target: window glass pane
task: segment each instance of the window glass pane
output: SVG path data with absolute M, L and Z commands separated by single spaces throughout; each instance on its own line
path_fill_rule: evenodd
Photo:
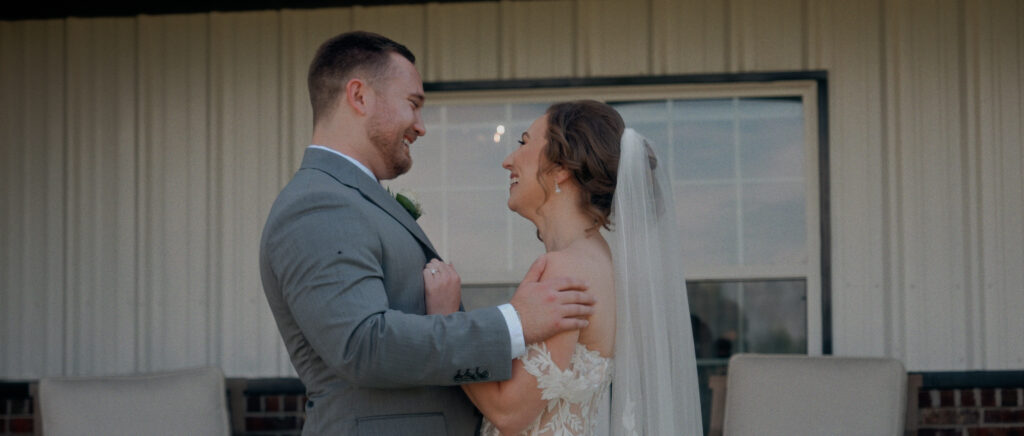
M 447 105 L 447 122 L 450 126 L 455 124 L 462 125 L 485 124 L 500 120 L 505 120 L 507 116 L 507 105 L 503 103 L 495 104 L 457 104 Z
M 735 117 L 736 105 L 736 98 L 717 98 L 713 99 L 681 99 L 672 101 L 673 111 L 673 115 L 672 119 L 676 121 L 692 121 L 699 122 L 708 121 L 731 120 Z
M 462 291 L 462 300 L 465 310 L 469 311 L 481 308 L 497 306 L 501 304 L 508 303 L 515 291 L 516 287 L 509 285 L 464 285 Z
M 747 282 L 743 283 L 745 336 L 746 352 L 765 353 L 807 353 L 806 281 L 800 280 L 789 281 L 777 280 L 775 281 Z
M 673 123 L 675 176 L 677 180 L 727 180 L 735 177 L 736 146 L 736 128 L 734 99 L 720 99 L 710 100 L 673 100 Z
M 785 178 L 802 180 L 803 152 L 803 133 L 802 104 L 799 99 L 783 99 L 740 99 L 738 104 L 740 157 L 742 174 L 745 179 L 768 178 Z
M 732 354 L 748 352 L 769 353 L 806 353 L 807 318 L 806 313 L 806 279 L 793 280 L 696 281 L 687 284 L 696 355 L 699 361 L 706 363 L 724 363 Z
M 502 124 L 502 119 L 497 119 L 490 122 L 474 124 L 462 124 L 445 129 L 446 138 L 447 170 L 446 183 L 454 188 L 461 188 L 481 186 L 488 186 L 493 187 L 505 184 L 508 176 L 507 172 L 501 168 L 501 163 L 507 153 L 503 143 L 494 141 L 497 125 Z
M 412 167 L 408 173 L 386 183 L 390 185 L 401 185 L 405 187 L 415 187 L 418 191 L 424 188 L 433 189 L 441 189 L 444 183 L 443 164 L 444 152 L 444 140 L 443 127 L 438 124 L 432 125 L 427 123 L 427 134 L 417 139 L 410 148 L 410 152 L 413 162 Z
M 421 115 L 428 130 L 428 135 L 430 132 L 430 128 L 437 124 L 441 123 L 443 115 L 446 111 L 446 107 L 441 105 L 434 105 L 426 104 L 421 110 Z
M 696 355 L 698 359 L 727 359 L 736 351 L 736 342 L 739 338 L 741 309 L 739 300 L 740 292 L 738 282 L 688 282 L 687 286 Z
M 736 176 L 734 120 L 676 121 L 673 126 L 673 132 L 676 139 L 674 147 L 675 180 L 688 181 L 702 180 L 711 181 L 731 180 Z
M 783 183 L 743 184 L 742 211 L 742 222 L 743 264 L 752 265 L 806 265 L 807 256 L 805 244 L 806 238 L 804 185 L 800 182 Z
M 639 121 L 650 122 L 659 122 L 664 124 L 667 120 L 667 101 L 663 100 L 658 100 L 654 101 L 647 101 L 633 102 L 627 101 L 609 102 L 620 114 L 628 126 Z
M 519 104 L 512 104 L 510 109 L 511 121 L 523 123 L 527 127 L 535 120 L 544 114 L 546 110 L 550 105 L 549 103 L 521 103 Z M 518 139 L 520 131 L 512 131 L 516 134 Z
M 669 136 L 668 107 L 667 101 L 634 102 L 609 102 L 621 115 L 627 127 L 632 128 L 649 140 L 660 160 L 659 167 L 671 170 L 670 151 L 672 144 Z
M 537 238 L 537 230 L 533 223 L 512 211 L 506 209 L 506 213 L 511 224 L 513 238 L 511 242 L 513 249 L 512 267 L 511 269 L 513 277 L 520 278 L 525 275 L 529 268 L 545 251 L 543 243 Z
M 690 272 L 693 267 L 708 266 L 730 266 L 739 264 L 739 239 L 736 193 L 737 189 L 733 183 L 710 183 L 706 184 L 692 183 L 673 186 L 676 199 L 677 218 L 682 222 L 681 240 L 684 263 Z
M 449 259 L 463 275 L 467 272 L 478 271 L 492 271 L 507 264 L 509 253 L 506 232 L 494 230 L 506 228 L 506 193 L 502 190 L 482 190 L 471 192 L 448 192 L 448 232 L 455 236 L 448 239 Z

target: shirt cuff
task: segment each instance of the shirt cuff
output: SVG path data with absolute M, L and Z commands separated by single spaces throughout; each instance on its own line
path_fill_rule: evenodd
M 514 359 L 526 353 L 526 346 L 521 323 L 518 315 L 514 308 L 510 303 L 506 303 L 498 306 L 498 307 L 506 322 L 510 336 L 511 350 L 511 358 Z

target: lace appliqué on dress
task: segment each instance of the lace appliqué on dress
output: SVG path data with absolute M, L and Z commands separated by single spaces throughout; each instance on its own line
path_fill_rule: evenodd
M 523 363 L 526 371 L 535 377 L 542 392 L 542 399 L 548 400 L 547 409 L 520 435 L 539 436 L 574 436 L 594 434 L 596 427 L 596 417 L 600 403 L 607 392 L 612 376 L 612 359 L 601 356 L 598 352 L 587 349 L 584 345 L 577 343 L 568 369 L 562 370 L 554 363 L 545 343 L 528 345 L 526 355 L 519 358 Z M 483 436 L 499 435 L 499 430 L 485 418 L 481 432 Z

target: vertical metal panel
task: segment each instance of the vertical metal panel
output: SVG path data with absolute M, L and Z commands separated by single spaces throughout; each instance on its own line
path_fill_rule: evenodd
M 63 159 L 64 117 L 64 22 L 57 20 L 0 23 L 0 97 L 0 159 L 0 263 L 0 345 L 0 370 L 29 378 L 62 372 L 64 345 L 64 257 L 63 204 L 65 191 Z
M 138 313 L 139 370 L 151 371 L 206 365 L 212 361 L 207 339 L 212 336 L 216 314 L 211 312 L 209 285 L 210 246 L 209 242 L 210 194 L 208 99 L 209 19 L 204 15 L 139 17 L 139 127 L 138 156 L 139 186 L 137 223 L 139 227 L 139 262 Z
M 279 178 L 280 106 L 280 16 L 274 12 L 211 14 L 211 120 L 214 151 L 211 166 L 214 176 L 212 201 L 214 205 L 212 274 L 211 292 L 217 295 L 221 320 L 215 345 L 220 354 L 219 362 L 235 374 L 244 376 L 280 373 L 279 359 L 267 358 L 282 352 L 283 345 L 264 297 L 257 268 L 260 230 L 274 198 L 283 182 Z
M 135 371 L 137 315 L 135 311 L 137 298 L 136 255 L 136 142 L 135 81 L 137 77 L 135 60 L 136 46 L 135 19 L 68 19 L 67 24 L 67 78 L 68 240 L 66 290 L 67 311 L 65 343 L 65 372 L 71 374 L 99 374 Z
M 966 315 L 961 309 L 967 299 L 964 270 L 965 239 L 963 213 L 964 207 L 960 142 L 962 137 L 960 91 L 963 84 L 958 66 L 960 62 L 957 35 L 956 3 L 952 1 L 894 2 L 891 6 L 892 19 L 886 43 L 893 54 L 889 59 L 894 73 L 890 85 L 896 96 L 891 112 L 895 123 L 892 137 L 899 177 L 898 185 L 892 187 L 900 213 L 889 229 L 899 245 L 900 267 L 895 272 L 903 275 L 903 320 L 905 335 L 904 358 L 909 367 L 920 369 L 947 369 L 963 367 L 967 360 Z
M 888 289 L 884 284 L 885 241 L 884 230 L 883 201 L 884 146 L 881 109 L 882 91 L 882 17 L 879 3 L 835 1 L 809 3 L 809 68 L 829 70 L 829 107 L 831 200 L 833 331 L 834 350 L 840 354 L 886 356 L 890 306 Z
M 760 71 L 787 70 L 804 68 L 806 64 L 806 33 L 805 0 L 780 0 L 768 2 L 756 0 L 735 0 L 728 3 L 731 10 L 729 28 L 731 33 L 730 64 L 732 71 Z
M 425 80 L 429 80 L 427 73 L 432 61 L 432 57 L 428 51 L 427 14 L 427 7 L 423 5 L 390 5 L 386 6 L 364 7 L 357 6 L 350 8 L 352 16 L 352 29 L 366 30 L 382 34 L 404 45 L 417 56 L 417 68 Z
M 728 71 L 730 40 L 727 2 L 699 0 L 653 0 L 651 18 L 653 74 L 675 74 L 721 72 Z
M 1024 237 L 1024 131 L 1021 121 L 1024 117 L 1024 73 L 1021 61 L 1024 57 L 1024 7 L 1018 1 L 991 1 L 967 4 L 966 49 L 971 61 L 968 70 L 968 106 L 975 114 L 969 118 L 968 145 L 976 166 L 971 181 L 975 183 L 972 192 L 978 197 L 972 204 L 978 261 L 971 264 L 976 271 L 974 312 L 983 317 L 973 324 L 975 348 L 982 367 L 988 369 L 1018 369 L 1024 366 L 1024 337 L 1020 334 L 1024 324 L 1020 315 L 1024 312 Z
M 501 26 L 501 48 L 498 55 L 501 59 L 501 78 L 516 79 L 521 78 L 564 77 L 573 76 L 575 49 L 575 8 L 572 2 L 501 2 L 500 14 Z
M 651 4 L 647 1 L 578 0 L 576 8 L 577 14 L 577 75 L 583 77 L 606 76 L 645 75 L 651 73 Z
M 307 79 L 308 69 L 317 49 L 328 39 L 343 32 L 355 30 L 352 26 L 353 14 L 349 9 L 319 9 L 317 10 L 286 10 L 281 12 L 282 57 L 281 62 L 282 135 L 279 147 L 279 179 L 284 183 L 291 178 L 301 162 L 302 153 L 310 140 L 313 125 L 311 104 L 309 98 Z
M 498 3 L 450 3 L 446 4 L 430 3 L 427 6 L 427 44 L 426 53 L 429 60 L 426 66 L 424 80 L 431 81 L 478 80 L 497 78 L 500 70 L 499 45 Z

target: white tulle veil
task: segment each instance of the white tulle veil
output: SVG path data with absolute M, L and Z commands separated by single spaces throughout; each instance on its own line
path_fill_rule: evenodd
M 659 164 L 647 139 L 627 127 L 621 139 L 621 154 L 612 211 L 613 230 L 608 233 L 615 267 L 617 309 L 614 374 L 611 390 L 610 435 L 702 435 L 702 426 L 695 356 L 686 288 L 681 262 L 679 233 L 671 186 L 664 167 Z

